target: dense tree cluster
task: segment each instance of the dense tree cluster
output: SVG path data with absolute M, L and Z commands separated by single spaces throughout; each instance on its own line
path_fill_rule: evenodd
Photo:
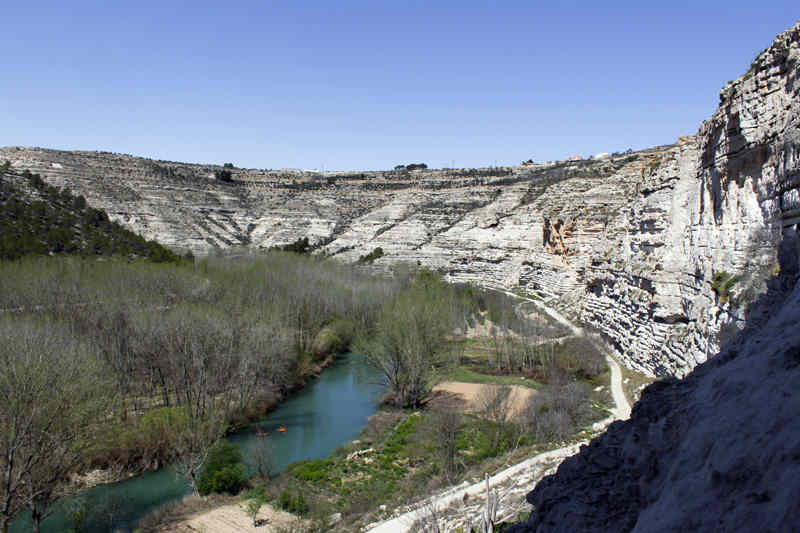
M 229 183 L 233 181 L 232 174 L 231 170 L 225 169 L 214 171 L 214 175 L 217 180 Z
M 156 262 L 175 262 L 180 260 L 179 256 L 154 241 L 148 241 L 139 235 L 126 229 L 117 223 L 110 221 L 105 211 L 88 206 L 85 197 L 73 195 L 69 189 L 60 189 L 46 184 L 40 176 L 26 171 L 19 177 L 0 175 L 0 259 L 13 260 L 29 255 L 61 254 L 90 256 L 101 255 L 116 255 L 145 257 Z M 16 184 L 18 180 L 28 184 L 29 194 Z
M 398 171 L 405 170 L 411 171 L 416 170 L 424 170 L 428 168 L 428 165 L 424 163 L 413 163 L 404 165 L 402 164 L 394 166 L 394 170 Z
M 290 252 L 297 254 L 307 254 L 311 252 L 311 246 L 308 237 L 302 237 L 291 243 L 284 245 L 275 246 L 270 249 L 276 251 Z
M 230 427 L 258 416 L 310 372 L 324 354 L 314 355 L 312 348 L 318 335 L 332 324 L 335 334 L 369 327 L 385 302 L 404 289 L 402 280 L 378 278 L 344 265 L 300 254 L 273 252 L 259 259 L 229 261 L 223 258 L 208 259 L 195 264 L 159 264 L 110 260 L 101 262 L 69 257 L 34 257 L 0 264 L 0 332 L 3 336 L 0 387 L 2 414 L 0 425 L 0 470 L 12 471 L 17 484 L 0 487 L 0 519 L 9 521 L 23 508 L 47 510 L 48 498 L 20 492 L 40 481 L 43 495 L 58 494 L 68 470 L 113 464 L 162 464 L 169 461 L 200 491 L 202 478 L 212 490 L 240 479 L 234 466 L 204 479 L 210 451 Z M 29 424 L 33 415 L 42 419 L 25 440 L 24 452 L 39 457 L 42 445 L 54 446 L 50 439 L 65 438 L 70 455 L 57 470 L 53 465 L 15 473 L 20 461 L 8 461 L 8 452 L 23 449 L 12 441 L 19 433 L 19 423 Z M 76 418 L 64 416 L 62 406 L 73 408 Z M 14 331 L 30 333 L 16 341 L 9 336 Z M 348 339 L 338 339 L 337 349 L 347 349 Z M 100 410 L 88 399 L 98 398 Z M 32 478 L 46 471 L 55 475 Z M 62 387 L 61 375 L 71 379 Z
M 368 254 L 362 255 L 358 258 L 358 263 L 365 264 L 370 264 L 384 255 L 383 249 L 380 247 L 378 247 Z

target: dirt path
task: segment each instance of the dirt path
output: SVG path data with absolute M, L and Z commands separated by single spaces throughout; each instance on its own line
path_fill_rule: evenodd
M 610 380 L 612 396 L 616 406 L 611 410 L 613 419 L 619 419 L 624 420 L 630 417 L 631 411 L 631 407 L 624 393 L 622 386 L 622 374 L 618 363 L 610 355 L 606 354 L 606 359 L 611 371 L 611 375 Z
M 577 336 L 581 336 L 584 334 L 583 329 L 574 325 L 556 310 L 551 308 L 542 302 L 538 300 L 518 295 L 512 292 L 501 289 L 490 289 L 507 295 L 517 299 L 531 303 L 544 312 L 549 316 L 562 325 L 570 329 L 573 334 Z

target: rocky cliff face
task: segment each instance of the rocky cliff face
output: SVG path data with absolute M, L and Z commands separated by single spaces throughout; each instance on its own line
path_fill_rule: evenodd
M 319 174 L 292 170 L 233 169 L 233 184 L 213 179 L 219 167 L 150 160 L 109 153 L 57 151 L 31 148 L 0 148 L 0 158 L 42 174 L 53 184 L 68 186 L 130 228 L 171 246 L 202 252 L 237 246 L 268 247 L 306 237 L 321 251 L 350 262 L 380 246 L 386 254 L 376 262 L 377 267 L 408 260 L 439 269 L 452 281 L 472 281 L 486 286 L 517 287 L 546 298 L 566 312 L 605 333 L 625 363 L 649 374 L 682 376 L 708 357 L 741 324 L 744 311 L 778 267 L 778 251 L 784 232 L 793 232 L 800 219 L 798 144 L 798 25 L 757 58 L 747 75 L 722 89 L 720 107 L 695 136 L 681 137 L 676 144 L 597 160 L 509 168 Z M 710 288 L 715 275 L 722 272 L 741 277 L 730 297 Z
M 702 124 L 695 139 L 682 139 L 678 147 L 645 169 L 629 210 L 621 214 L 618 224 L 624 228 L 609 254 L 610 261 L 597 261 L 587 272 L 585 285 L 590 293 L 582 309 L 581 318 L 606 333 L 633 366 L 648 368 L 659 374 L 680 375 L 720 348 L 719 331 L 741 327 L 746 305 L 764 290 L 767 278 L 778 273 L 780 267 L 794 269 L 792 260 L 779 266 L 779 250 L 786 236 L 792 244 L 800 221 L 798 141 L 800 137 L 800 86 L 798 82 L 800 51 L 800 24 L 777 37 L 773 45 L 757 57 L 746 75 L 722 89 L 719 108 L 710 119 Z M 715 276 L 724 272 L 741 278 L 730 297 L 709 287 Z
M 696 159 L 696 175 L 682 173 L 681 153 L 673 165 L 664 157 L 660 168 L 646 173 L 629 216 L 645 211 L 648 199 L 672 189 L 671 202 L 657 201 L 650 208 L 661 209 L 667 224 L 654 225 L 660 246 L 656 253 L 666 273 L 682 264 L 686 270 L 674 270 L 674 290 L 652 293 L 650 301 L 663 298 L 652 322 L 634 320 L 644 316 L 643 305 L 622 305 L 625 290 L 635 286 L 623 275 L 616 285 L 597 268 L 586 285 L 597 288 L 581 315 L 614 337 L 614 328 L 628 323 L 655 331 L 671 322 L 684 323 L 662 347 L 665 362 L 678 360 L 674 348 L 682 344 L 700 354 L 704 335 L 725 323 L 744 323 L 746 328 L 719 355 L 695 368 L 685 379 L 660 381 L 645 389 L 629 420 L 612 424 L 606 432 L 561 464 L 555 474 L 542 480 L 526 498 L 535 508 L 530 520 L 511 529 L 513 533 L 572 531 L 796 531 L 800 522 L 800 428 L 794 422 L 800 414 L 800 330 L 799 234 L 800 210 L 800 90 L 798 86 L 800 24 L 778 36 L 773 45 L 758 57 L 746 75 L 722 89 L 720 109 L 700 127 L 692 157 Z M 749 306 L 731 306 L 722 287 L 709 295 L 697 281 L 708 281 L 721 270 L 743 275 L 734 297 L 755 299 Z M 634 244 L 643 235 L 627 235 L 633 261 L 644 257 Z M 667 310 L 680 308 L 684 313 L 664 314 Z
M 772 281 L 773 291 L 764 296 L 762 310 L 771 310 L 772 318 L 767 323 L 754 317 L 747 331 L 718 356 L 694 369 L 685 379 L 660 381 L 645 389 L 628 422 L 614 422 L 606 432 L 561 464 L 554 475 L 544 478 L 526 498 L 535 508 L 528 522 L 513 527 L 508 533 L 559 532 L 582 532 L 767 531 L 771 532 L 796 531 L 800 520 L 800 428 L 796 423 L 800 408 L 800 331 L 796 326 L 800 318 L 800 282 L 786 298 L 777 279 Z

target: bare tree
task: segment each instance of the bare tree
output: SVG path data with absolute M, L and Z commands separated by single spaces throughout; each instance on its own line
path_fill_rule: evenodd
M 204 413 L 194 412 L 187 408 L 187 420 L 178 431 L 171 444 L 172 451 L 176 459 L 174 466 L 176 472 L 187 479 L 190 483 L 195 496 L 199 496 L 197 479 L 209 456 L 211 449 L 223 436 L 227 425 L 222 410 L 206 409 Z
M 528 404 L 522 414 L 524 427 L 538 440 L 544 442 L 564 439 L 589 419 L 591 415 L 591 405 L 589 401 L 589 388 L 581 382 L 572 381 L 561 384 L 549 384 L 541 389 L 529 399 Z
M 430 378 L 436 367 L 449 360 L 447 336 L 452 330 L 452 318 L 447 311 L 447 306 L 441 294 L 424 288 L 417 288 L 397 296 L 385 306 L 378 320 L 376 330 L 360 338 L 357 344 L 357 350 L 365 355 L 368 361 L 383 374 L 398 405 L 405 407 L 418 407 L 430 391 Z
M 248 465 L 252 471 L 256 472 L 260 478 L 268 478 L 272 473 L 274 465 L 274 460 L 272 450 L 271 440 L 265 436 L 257 439 L 252 439 L 248 445 L 247 458 Z
M 456 454 L 457 456 L 457 442 L 458 434 L 462 424 L 463 419 L 462 415 L 458 411 L 451 409 L 443 409 L 432 413 L 431 420 L 431 432 L 437 443 L 444 476 L 448 482 L 453 482 L 457 473 Z
M 416 533 L 444 533 L 443 522 L 444 517 L 441 509 L 433 502 L 427 502 L 420 508 L 418 516 L 411 525 L 410 530 Z
M 490 423 L 490 427 L 487 431 L 491 437 L 491 445 L 492 449 L 496 449 L 500 443 L 500 439 L 503 433 L 503 427 L 508 423 L 509 407 L 509 400 L 513 389 L 509 386 L 486 385 L 481 390 L 476 400 L 477 413 L 482 418 Z
M 76 341 L 68 330 L 56 323 L 30 320 L 11 322 L 3 319 L 0 323 L 0 365 L 3 369 L 0 379 L 0 529 L 5 533 L 10 523 L 20 510 L 26 507 L 31 508 L 34 531 L 38 531 L 40 522 L 47 514 L 53 502 L 61 496 L 60 490 L 68 473 L 78 465 L 85 451 L 92 443 L 92 427 L 108 404 L 108 396 L 98 361 L 86 346 Z
M 485 498 L 485 506 L 481 516 L 481 521 L 482 533 L 493 533 L 495 524 L 497 519 L 497 514 L 499 501 L 499 497 L 496 490 L 491 490 L 489 480 L 488 474 L 485 474 L 485 483 L 486 487 Z

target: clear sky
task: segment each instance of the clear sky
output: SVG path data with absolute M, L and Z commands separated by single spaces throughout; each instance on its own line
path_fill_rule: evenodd
M 669 7 L 648 7 L 656 2 L 558 2 L 558 8 L 539 2 L 406 1 L 324 2 L 214 1 L 43 1 L 5 2 L 0 12 L 0 144 L 111 151 L 162 159 L 266 168 L 385 169 L 400 163 L 424 162 L 433 167 L 516 164 L 525 159 L 546 160 L 672 143 L 678 135 L 692 133 L 716 108 L 720 87 L 745 72 L 754 57 L 800 18 L 800 1 L 658 2 Z

